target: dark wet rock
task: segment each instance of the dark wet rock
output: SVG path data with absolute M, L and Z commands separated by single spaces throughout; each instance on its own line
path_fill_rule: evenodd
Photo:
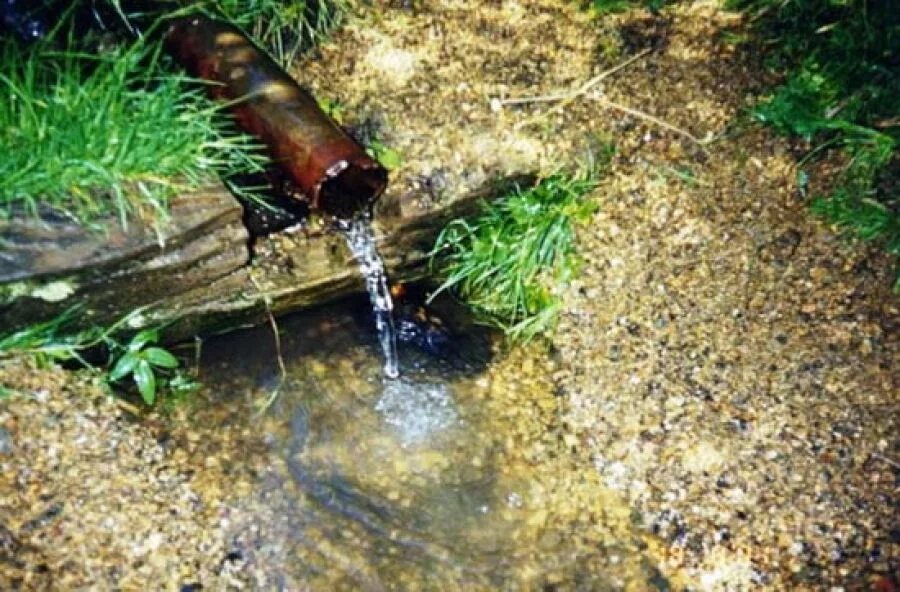
M 46 37 L 60 26 L 62 20 L 72 27 L 78 37 L 85 37 L 91 33 L 111 34 L 126 38 L 137 34 L 139 30 L 144 29 L 161 15 L 177 7 L 171 0 L 119 0 L 114 3 L 92 2 L 73 2 L 69 0 L 0 0 L 0 34 L 12 35 L 24 42 L 32 42 Z
M 413 308 L 401 307 L 396 323 L 398 339 L 402 342 L 411 344 L 432 355 L 442 355 L 450 345 L 452 337 L 448 329 L 440 318 L 433 314 L 423 306 Z
M 64 508 L 64 504 L 60 502 L 51 505 L 32 518 L 27 521 L 21 526 L 20 531 L 23 535 L 45 528 L 58 519 L 62 515 Z
M 243 222 L 252 239 L 307 224 L 310 216 L 310 209 L 308 203 L 302 199 L 302 195 L 290 181 L 284 173 L 277 169 L 271 168 L 261 173 L 235 175 L 227 179 L 229 183 L 243 190 L 236 197 L 243 210 Z M 254 192 L 253 198 L 249 198 L 251 188 Z
M 38 15 L 34 14 L 32 2 L 24 0 L 5 0 L 0 3 L 0 31 L 10 32 L 25 41 L 31 41 L 41 38 L 46 34 L 47 26 Z

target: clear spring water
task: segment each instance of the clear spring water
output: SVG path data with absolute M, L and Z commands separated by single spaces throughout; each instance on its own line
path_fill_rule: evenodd
M 630 513 L 590 480 L 589 468 L 571 467 L 567 450 L 560 442 L 557 398 L 538 370 L 497 355 L 489 334 L 457 317 L 450 308 L 434 311 L 453 331 L 451 343 L 439 355 L 402 340 L 403 375 L 386 381 L 372 324 L 370 303 L 361 296 L 334 305 L 278 320 L 286 376 L 279 380 L 278 352 L 268 326 L 234 333 L 204 342 L 200 376 L 209 398 L 194 418 L 200 463 L 213 461 L 229 470 L 229 497 L 219 511 L 227 523 L 228 549 L 260 590 L 460 590 L 471 591 L 564 589 L 602 591 L 627 589 L 621 582 L 631 582 L 634 590 L 653 590 L 633 535 Z M 277 387 L 279 394 L 266 414 L 257 417 L 247 410 Z M 398 304 L 398 320 L 410 315 L 410 304 Z
M 338 226 L 345 236 L 350 250 L 358 262 L 372 306 L 376 327 L 384 358 L 383 373 L 389 378 L 399 377 L 399 363 L 397 351 L 397 334 L 393 317 L 393 304 L 384 264 L 377 250 L 370 215 L 361 214 L 348 221 L 340 221 Z

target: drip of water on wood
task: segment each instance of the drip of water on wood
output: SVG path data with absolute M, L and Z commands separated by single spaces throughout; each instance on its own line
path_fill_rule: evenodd
M 393 317 L 393 303 L 387 279 L 384 263 L 377 251 L 370 216 L 366 214 L 361 214 L 349 220 L 338 221 L 338 228 L 343 232 L 352 253 L 358 262 L 372 306 L 377 331 L 384 357 L 383 373 L 387 378 L 395 378 L 399 376 L 399 365 L 397 349 L 397 334 Z

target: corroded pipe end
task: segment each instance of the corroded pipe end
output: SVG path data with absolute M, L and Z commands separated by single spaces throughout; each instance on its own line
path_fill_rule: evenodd
M 388 181 L 387 172 L 379 163 L 370 157 L 356 159 L 352 161 L 340 161 L 340 170 L 332 174 L 327 173 L 315 192 L 321 208 L 331 214 L 343 218 L 349 218 L 363 207 L 370 207 L 384 191 Z
M 232 111 L 240 126 L 263 140 L 276 164 L 283 168 L 291 179 L 316 208 L 339 217 L 348 217 L 372 205 L 384 191 L 387 183 L 387 171 L 322 110 L 314 98 L 233 25 L 200 15 L 173 19 L 166 33 L 165 46 L 174 58 L 194 76 L 216 83 L 208 88 L 214 97 L 233 101 Z

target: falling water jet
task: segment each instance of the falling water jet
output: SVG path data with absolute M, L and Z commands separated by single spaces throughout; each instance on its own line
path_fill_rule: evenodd
M 348 220 L 337 220 L 337 226 L 345 236 L 349 247 L 359 265 L 371 303 L 379 339 L 385 360 L 383 371 L 388 378 L 395 378 L 399 376 L 399 363 L 397 349 L 397 334 L 393 317 L 393 303 L 386 275 L 384 263 L 377 251 L 369 213 L 365 211 Z

